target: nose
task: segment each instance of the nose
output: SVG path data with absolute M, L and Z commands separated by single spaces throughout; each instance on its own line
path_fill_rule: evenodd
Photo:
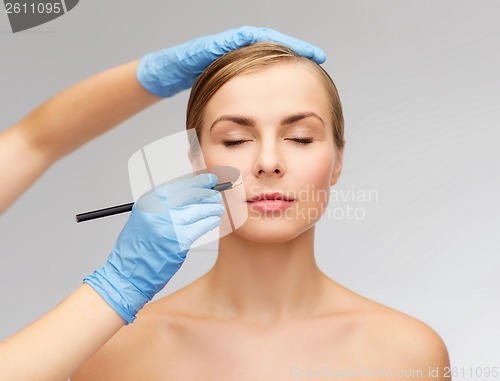
M 264 151 L 260 151 L 257 155 L 255 161 L 253 170 L 255 177 L 272 176 L 282 177 L 286 171 L 285 166 L 281 157 L 276 151 L 268 150 Z

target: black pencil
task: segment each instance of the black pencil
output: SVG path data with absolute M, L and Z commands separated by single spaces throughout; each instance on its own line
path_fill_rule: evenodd
M 77 223 L 91 220 L 123 213 L 131 211 L 135 202 L 131 203 L 123 204 L 98 210 L 82 213 L 75 216 Z M 243 183 L 239 183 L 225 182 L 216 185 L 211 188 L 220 192 L 231 189 Z

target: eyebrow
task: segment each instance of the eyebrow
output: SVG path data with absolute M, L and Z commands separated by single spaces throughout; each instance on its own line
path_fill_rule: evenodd
M 230 121 L 239 125 L 247 127 L 255 127 L 255 121 L 250 118 L 239 116 L 227 115 L 223 115 L 215 120 L 210 127 L 209 132 L 219 121 Z M 323 120 L 319 115 L 314 112 L 304 112 L 285 117 L 279 124 L 283 126 L 293 124 L 306 118 L 314 117 L 320 120 L 325 127 L 325 124 Z

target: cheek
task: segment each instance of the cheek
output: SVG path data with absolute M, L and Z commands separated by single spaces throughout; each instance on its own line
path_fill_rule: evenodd
M 240 168 L 244 162 L 248 163 L 248 155 L 235 153 L 227 149 L 220 145 L 210 144 L 203 148 L 202 149 L 203 157 L 207 166 L 226 165 Z
M 319 152 L 310 160 L 303 160 L 297 163 L 300 173 L 299 179 L 301 189 L 307 190 L 302 194 L 306 197 L 300 197 L 300 201 L 309 205 L 310 207 L 323 209 L 327 206 L 330 194 L 330 181 L 333 173 L 334 163 L 334 159 L 333 152 Z
M 306 182 L 311 184 L 315 184 L 322 187 L 327 186 L 329 187 L 329 182 L 333 172 L 334 162 L 334 156 L 333 151 L 318 149 L 306 158 L 297 157 L 295 163 L 295 167 L 299 169 L 303 175 Z

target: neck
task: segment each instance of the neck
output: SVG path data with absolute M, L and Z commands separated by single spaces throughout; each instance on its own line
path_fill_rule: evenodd
M 214 314 L 221 315 L 259 324 L 270 324 L 286 318 L 313 315 L 315 307 L 326 292 L 326 277 L 317 266 L 314 256 L 314 226 L 290 241 L 266 243 L 250 241 L 233 233 L 220 239 L 218 258 L 213 268 L 204 276 L 208 292 L 206 300 Z

